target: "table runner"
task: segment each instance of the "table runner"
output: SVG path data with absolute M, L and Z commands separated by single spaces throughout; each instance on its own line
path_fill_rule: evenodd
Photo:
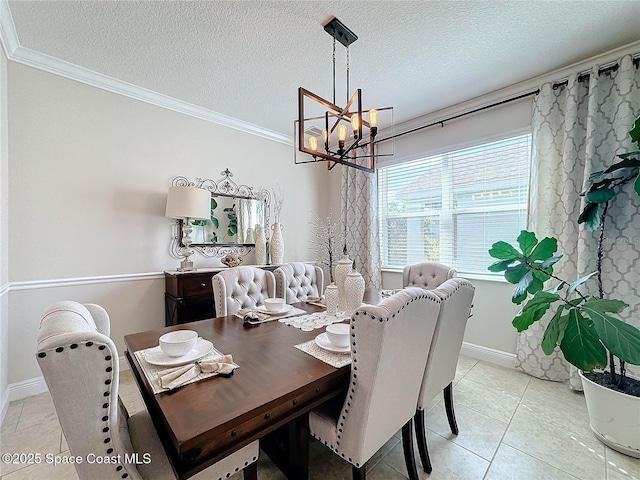
M 316 312 L 310 314 L 302 315 L 291 318 L 278 318 L 279 322 L 301 329 L 303 331 L 311 331 L 315 329 L 335 323 L 341 322 L 350 318 L 350 317 L 343 312 L 339 312 L 338 316 L 329 315 L 325 312 Z
M 146 359 L 146 355 L 153 350 L 160 350 L 159 346 L 133 352 L 150 384 L 155 395 L 169 390 L 161 387 L 159 378 L 163 371 L 174 367 L 161 366 L 150 364 Z M 212 373 L 201 373 L 197 376 L 181 385 L 181 386 L 218 375 L 218 373 L 214 372 Z M 200 361 L 207 361 L 224 355 L 214 347 L 212 351 L 200 359 Z M 239 367 L 235 362 L 233 364 Z
M 345 366 L 351 364 L 351 357 L 350 353 L 335 353 L 323 349 L 316 344 L 315 339 L 294 346 L 296 348 L 330 365 L 336 368 L 340 368 Z

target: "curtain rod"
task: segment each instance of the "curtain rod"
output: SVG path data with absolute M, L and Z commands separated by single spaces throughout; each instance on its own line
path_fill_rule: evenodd
M 425 125 L 400 133 L 378 140 L 374 143 L 378 143 L 392 139 L 430 127 L 438 125 L 444 127 L 444 123 L 475 113 L 491 108 L 511 102 L 524 98 L 539 94 L 539 89 L 534 91 L 529 92 L 504 100 L 477 108 L 473 110 L 449 117 L 445 119 Z
M 524 98 L 538 94 L 541 90 L 537 89 L 511 98 L 494 103 L 438 121 L 425 125 L 378 140 L 374 143 L 378 143 L 392 139 L 427 128 L 439 125 L 444 128 L 444 123 L 469 115 L 491 108 Z M 598 74 L 607 73 L 618 70 L 619 66 L 618 61 L 602 67 L 598 70 Z M 586 71 L 578 75 L 578 81 L 583 81 L 590 77 L 590 72 Z M 568 85 L 568 80 L 564 80 L 553 84 L 553 89 Z M 640 54 L 633 59 L 633 63 L 637 69 L 640 67 Z

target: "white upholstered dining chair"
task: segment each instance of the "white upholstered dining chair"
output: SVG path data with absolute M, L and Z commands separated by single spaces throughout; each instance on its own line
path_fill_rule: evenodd
M 74 465 L 80 479 L 118 480 L 123 479 L 175 479 L 174 474 L 149 415 L 145 410 L 129 416 L 119 398 L 119 356 L 113 341 L 109 338 L 110 324 L 107 312 L 101 306 L 62 300 L 45 309 L 40 324 L 36 357 L 50 392 L 71 455 L 86 459 L 89 453 L 98 457 L 121 458 L 117 463 L 92 463 L 85 461 Z M 244 469 L 244 480 L 255 480 L 257 475 L 258 441 L 254 441 L 191 478 L 225 478 Z M 125 462 L 125 453 L 130 459 L 133 452 L 139 453 L 139 458 L 144 459 L 143 454 L 149 453 L 151 462 L 137 464 Z
M 412 286 L 419 287 L 431 290 L 436 288 L 447 280 L 456 277 L 456 270 L 446 265 L 432 262 L 426 262 L 405 266 L 403 270 L 403 287 Z
M 276 285 L 276 297 L 283 298 L 287 304 L 306 301 L 308 296 L 322 297 L 324 289 L 324 273 L 320 267 L 305 263 L 299 262 L 294 262 L 282 265 L 273 272 L 275 277 Z
M 413 452 L 412 424 L 421 383 L 441 301 L 434 293 L 418 288 L 407 288 L 383 300 L 378 306 L 364 305 L 357 309 L 350 320 L 351 332 L 351 377 L 346 397 L 325 404 L 310 412 L 309 425 L 311 434 L 352 465 L 353 479 L 363 479 L 366 474 L 365 464 L 398 430 L 402 429 L 404 449 L 410 480 L 418 479 Z
M 432 291 L 441 301 L 440 309 L 420 389 L 414 422 L 415 426 L 419 453 L 425 472 L 430 473 L 432 468 L 428 453 L 426 438 L 424 412 L 426 407 L 437 394 L 442 391 L 448 420 L 452 433 L 456 435 L 459 433 L 453 405 L 453 381 L 455 377 L 458 358 L 461 350 L 464 335 L 471 308 L 474 295 L 474 287 L 469 281 L 459 278 L 451 278 Z
M 217 316 L 233 315 L 243 308 L 253 308 L 264 305 L 264 299 L 275 297 L 275 278 L 272 272 L 257 267 L 245 266 L 239 266 L 224 270 L 213 276 L 212 282 L 215 308 Z

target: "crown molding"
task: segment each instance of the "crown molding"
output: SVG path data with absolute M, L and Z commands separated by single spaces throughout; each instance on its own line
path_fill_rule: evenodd
M 87 69 L 65 61 L 22 46 L 20 44 L 7 0 L 0 0 L 0 35 L 7 59 L 41 70 L 114 93 L 226 127 L 293 147 L 293 140 L 291 136 L 282 134 L 184 101 Z

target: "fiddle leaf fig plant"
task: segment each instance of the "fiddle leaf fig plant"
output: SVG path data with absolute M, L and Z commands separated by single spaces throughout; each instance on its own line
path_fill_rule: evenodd
M 546 355 L 550 354 L 558 346 L 568 362 L 585 371 L 607 367 L 607 350 L 623 361 L 640 366 L 640 330 L 622 321 L 617 317 L 629 306 L 621 300 L 598 298 L 581 292 L 581 287 L 596 276 L 597 271 L 571 282 L 554 275 L 553 267 L 563 256 L 557 254 L 557 240 L 549 236 L 539 241 L 534 233 L 523 230 L 517 240 L 519 249 L 503 241 L 494 243 L 488 254 L 497 259 L 488 269 L 493 272 L 504 272 L 505 279 L 516 286 L 512 299 L 515 304 L 525 303 L 512 322 L 518 331 L 522 332 L 541 319 L 550 308 L 554 313 L 545 331 L 541 346 Z M 544 290 L 543 284 L 548 280 L 556 280 L 553 287 Z

